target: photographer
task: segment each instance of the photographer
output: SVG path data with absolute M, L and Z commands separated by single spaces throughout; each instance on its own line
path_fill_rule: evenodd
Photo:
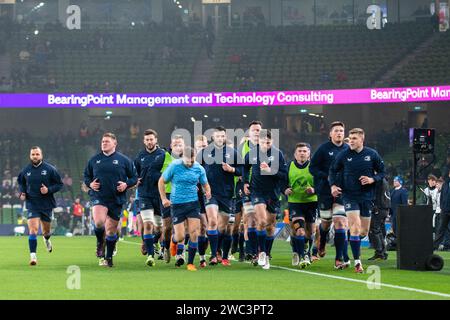
M 388 256 L 387 251 L 386 253 L 385 236 L 386 232 L 385 227 L 385 222 L 391 207 L 391 201 L 389 189 L 389 183 L 385 177 L 381 181 L 377 182 L 376 187 L 376 192 L 374 204 L 374 207 L 371 214 L 371 221 L 369 233 L 369 239 L 372 245 L 375 250 L 375 255 L 367 260 L 386 260 Z

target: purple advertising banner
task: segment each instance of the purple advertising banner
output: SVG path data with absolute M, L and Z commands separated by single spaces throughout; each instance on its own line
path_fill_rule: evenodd
M 229 107 L 250 106 L 261 107 L 265 106 L 314 105 L 362 104 L 377 103 L 398 103 L 444 101 L 450 101 L 450 86 L 434 86 L 431 87 L 381 88 L 335 90 L 285 91 L 257 92 L 226 92 L 194 93 L 131 93 L 73 94 L 56 93 L 52 94 L 36 94 L 32 93 L 20 94 L 0 94 L 0 108 L 82 108 L 143 107 L 157 108 L 162 107 Z

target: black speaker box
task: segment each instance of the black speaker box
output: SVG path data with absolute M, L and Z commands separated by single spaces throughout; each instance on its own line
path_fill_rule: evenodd
M 427 265 L 427 261 L 433 253 L 433 234 L 432 223 L 433 211 L 431 206 L 425 205 L 418 205 L 414 206 L 399 206 L 397 210 L 397 268 L 408 270 L 428 270 Z

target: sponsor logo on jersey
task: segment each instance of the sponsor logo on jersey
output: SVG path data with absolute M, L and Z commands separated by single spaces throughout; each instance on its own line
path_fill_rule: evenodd
M 102 160 L 98 160 L 97 159 L 96 164 L 99 164 L 101 161 Z
M 42 170 L 41 173 L 41 175 L 47 175 L 47 171 L 46 170 Z
M 334 152 L 329 152 L 329 155 L 332 156 L 334 155 Z
M 119 163 L 118 160 L 113 160 L 113 162 L 112 163 L 116 165 L 120 164 Z

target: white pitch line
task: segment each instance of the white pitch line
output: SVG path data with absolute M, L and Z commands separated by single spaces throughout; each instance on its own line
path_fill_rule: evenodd
M 125 240 L 121 240 L 117 243 L 126 243 L 138 245 L 142 245 L 138 243 Z
M 272 267 L 293 272 L 305 273 L 307 274 L 324 277 L 341 280 L 360 283 L 368 285 L 367 281 L 337 276 L 325 274 L 302 270 L 293 269 L 285 267 L 277 266 L 270 266 Z M 443 297 L 450 298 L 450 294 L 448 294 L 437 292 L 406 287 L 389 284 L 381 283 L 380 281 L 379 285 L 385 287 L 396 289 L 409 291 L 426 294 L 439 296 Z M 375 283 L 370 282 L 374 285 Z
M 304 270 L 300 270 L 279 266 L 271 265 L 272 268 L 276 268 L 288 271 L 302 273 L 329 278 L 347 281 L 359 283 L 367 285 L 367 281 L 349 278 L 338 276 L 331 275 L 308 271 Z M 402 290 L 409 291 L 426 294 L 444 297 L 446 298 L 450 298 L 450 294 L 448 294 L 437 292 L 419 289 L 382 283 L 380 281 L 379 285 L 385 287 Z M 138 245 L 140 245 L 139 243 L 123 240 L 119 242 L 121 242 Z

